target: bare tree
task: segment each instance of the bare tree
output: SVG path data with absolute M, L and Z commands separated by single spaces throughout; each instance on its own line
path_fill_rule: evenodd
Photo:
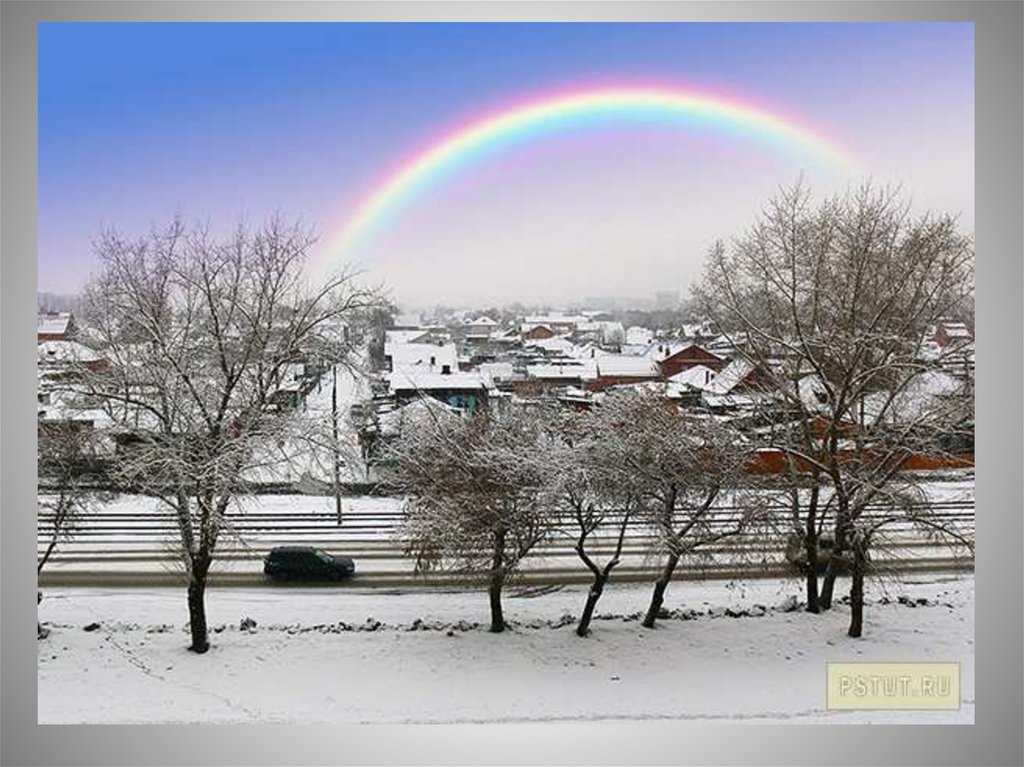
M 308 233 L 275 219 L 252 232 L 241 227 L 226 239 L 216 240 L 203 228 L 189 230 L 179 221 L 134 241 L 106 231 L 95 245 L 103 270 L 87 290 L 87 320 L 102 343 L 108 367 L 87 377 L 91 393 L 101 398 L 123 439 L 116 461 L 116 477 L 123 486 L 159 498 L 177 522 L 180 553 L 187 578 L 191 650 L 201 654 L 209 648 L 205 604 L 206 581 L 221 535 L 228 528 L 227 511 L 253 478 L 279 464 L 294 443 L 296 393 L 285 385 L 287 368 L 331 347 L 337 359 L 347 352 L 337 333 L 355 314 L 376 302 L 375 292 L 358 288 L 351 273 L 343 272 L 313 288 L 302 279 L 302 264 L 314 241 Z
M 550 532 L 550 521 L 545 510 L 543 467 L 538 458 L 545 436 L 540 418 L 519 406 L 475 411 L 472 415 L 453 416 L 437 408 L 412 424 L 386 450 L 387 483 L 406 498 L 406 521 L 403 534 L 408 543 L 408 551 L 416 557 L 418 572 L 446 565 L 469 577 L 483 577 L 487 583 L 492 633 L 503 632 L 505 625 L 501 600 L 503 587 L 517 571 L 524 557 Z
M 835 579 L 846 562 L 859 513 L 891 487 L 911 481 L 912 475 L 901 473 L 913 456 L 931 455 L 974 414 L 964 399 L 959 412 L 940 407 L 912 413 L 900 405 L 921 381 L 941 370 L 962 348 L 933 349 L 928 343 L 928 329 L 946 317 L 963 315 L 973 303 L 973 243 L 952 217 L 928 215 L 914 218 L 898 192 L 865 186 L 813 208 L 808 191 L 797 184 L 768 203 L 760 220 L 728 249 L 718 242 L 709 255 L 705 276 L 695 295 L 701 306 L 761 374 L 762 405 L 776 424 L 770 443 L 784 453 L 794 501 L 794 521 L 806 548 L 808 609 L 813 612 L 830 607 Z M 834 546 L 819 596 L 817 559 L 823 518 L 833 519 Z

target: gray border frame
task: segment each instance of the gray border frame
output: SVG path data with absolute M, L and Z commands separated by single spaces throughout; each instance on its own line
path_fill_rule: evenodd
M 2 2 L 2 231 L 0 235 L 0 336 L 3 345 L 2 422 L 2 561 L 3 621 L 0 762 L 5 765 L 223 764 L 240 765 L 361 763 L 466 764 L 516 763 L 617 764 L 962 764 L 1022 765 L 1022 740 L 1022 557 L 1022 357 L 1022 180 L 1024 3 L 1015 2 L 770 2 L 455 2 L 205 2 Z M 231 726 L 41 727 L 36 724 L 36 640 L 30 629 L 35 608 L 30 540 L 34 539 L 35 425 L 31 402 L 35 385 L 33 340 L 36 282 L 36 22 L 98 20 L 121 21 L 702 21 L 964 21 L 976 23 L 976 185 L 978 264 L 977 500 L 982 519 L 978 532 L 976 655 L 976 724 L 972 727 L 919 729 L 907 726 L 783 729 L 745 724 L 741 735 L 723 724 L 634 723 L 593 725 L 415 726 Z

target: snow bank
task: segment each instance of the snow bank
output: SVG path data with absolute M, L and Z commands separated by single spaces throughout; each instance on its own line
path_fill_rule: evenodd
M 665 606 L 674 613 L 653 631 L 641 628 L 637 619 L 649 596 L 649 587 L 611 585 L 599 607 L 591 638 L 579 639 L 572 630 L 586 593 L 580 588 L 505 599 L 510 630 L 498 636 L 486 633 L 487 602 L 485 593 L 394 593 L 342 590 L 212 590 L 207 597 L 213 649 L 202 657 L 187 652 L 185 596 L 177 590 L 139 591 L 90 589 L 46 591 L 39 618 L 53 630 L 38 646 L 39 723 L 334 722 L 473 722 L 727 719 L 757 722 L 913 722 L 974 723 L 974 578 L 927 578 L 881 589 L 874 583 L 863 640 L 846 638 L 847 609 L 842 604 L 824 616 L 782 610 L 789 597 L 801 594 L 796 581 L 761 581 L 753 583 L 672 583 Z M 826 661 L 899 661 L 918 660 L 961 662 L 963 707 L 952 712 L 829 712 L 824 707 Z M 744 611 L 761 613 L 760 617 L 731 617 Z M 239 628 L 246 617 L 256 622 L 254 628 Z

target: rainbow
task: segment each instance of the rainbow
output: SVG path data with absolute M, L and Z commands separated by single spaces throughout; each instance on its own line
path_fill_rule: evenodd
M 539 98 L 510 108 L 506 107 L 464 124 L 410 157 L 373 188 L 344 223 L 326 251 L 335 256 L 344 253 L 403 203 L 461 165 L 510 143 L 561 126 L 619 118 L 640 121 L 680 121 L 684 124 L 707 124 L 721 131 L 748 134 L 753 138 L 811 155 L 841 168 L 852 166 L 850 158 L 834 144 L 795 121 L 744 103 L 687 89 L 659 87 L 613 87 L 589 89 Z

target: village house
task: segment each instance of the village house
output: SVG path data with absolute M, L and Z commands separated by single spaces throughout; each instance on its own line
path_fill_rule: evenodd
M 433 372 L 404 369 L 386 375 L 390 390 L 398 404 L 402 405 L 427 395 L 453 408 L 468 412 L 474 412 L 487 407 L 494 384 L 480 372 Z
M 639 357 L 611 354 L 594 358 L 595 370 L 594 380 L 586 382 L 586 390 L 591 391 L 600 391 L 613 386 L 658 380 L 662 378 L 657 362 L 647 357 Z
M 662 375 L 666 378 L 671 378 L 681 372 L 697 366 L 701 366 L 716 372 L 721 371 L 729 364 L 729 360 L 693 343 L 677 344 L 666 344 L 658 345 L 655 358 L 658 362 Z
M 40 313 L 37 318 L 37 344 L 49 341 L 64 341 L 74 339 L 77 329 L 76 323 L 72 313 Z

